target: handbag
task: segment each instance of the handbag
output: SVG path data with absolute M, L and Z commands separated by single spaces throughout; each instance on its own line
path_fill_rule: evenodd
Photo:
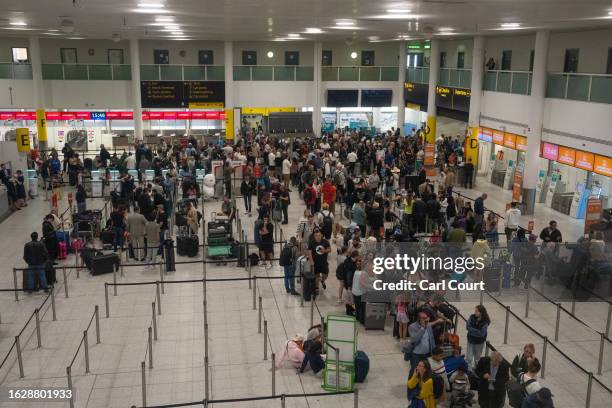
M 351 291 L 346 288 L 343 288 L 342 295 L 342 300 L 345 304 L 349 305 L 353 305 L 354 303 L 353 295 Z

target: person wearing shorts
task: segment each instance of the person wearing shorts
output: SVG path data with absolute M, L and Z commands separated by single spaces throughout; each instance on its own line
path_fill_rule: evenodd
M 325 282 L 329 273 L 328 254 L 332 251 L 329 242 L 323 236 L 322 231 L 317 227 L 313 232 L 314 237 L 310 242 L 308 249 L 308 255 L 309 261 L 313 267 L 315 278 L 315 289 L 318 293 L 319 287 L 320 282 L 324 290 L 326 288 Z

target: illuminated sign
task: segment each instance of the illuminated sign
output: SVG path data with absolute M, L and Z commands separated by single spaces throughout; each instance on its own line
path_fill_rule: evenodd
M 593 171 L 594 163 L 594 157 L 593 153 L 586 152 L 582 151 L 576 151 L 575 167 L 585 170 L 589 171 Z
M 560 146 L 559 145 L 558 152 L 558 156 L 557 161 L 560 163 L 568 165 L 573 166 L 575 165 L 576 151 L 573 149 L 568 148 Z
M 516 149 L 516 135 L 513 135 L 515 134 L 505 132 L 504 135 L 504 146 L 507 147 L 514 149 Z
M 493 136 L 492 134 L 493 143 L 500 145 L 503 145 L 504 143 L 504 132 L 499 130 L 493 130 Z
M 98 120 L 103 121 L 101 120 L 106 120 L 106 112 L 91 112 L 90 114 L 91 120 L 95 120 L 94 121 Z
M 520 151 L 527 151 L 528 143 L 527 138 L 522 136 L 517 135 L 516 138 L 516 149 Z
M 558 157 L 558 146 L 554 144 L 547 143 L 543 143 L 542 148 L 542 156 L 543 158 L 551 160 L 556 161 Z
M 594 172 L 608 177 L 612 177 L 612 158 L 607 157 L 598 155 L 595 155 L 594 160 Z

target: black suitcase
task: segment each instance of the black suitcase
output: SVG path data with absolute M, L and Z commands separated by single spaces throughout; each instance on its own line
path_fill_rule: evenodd
M 367 302 L 365 305 L 365 314 L 364 325 L 366 330 L 384 330 L 386 319 L 386 303 L 373 303 Z
M 485 285 L 485 290 L 489 292 L 498 291 L 500 286 L 500 275 L 501 269 L 497 267 L 491 267 L 485 269 L 483 278 Z
M 166 272 L 171 272 L 176 270 L 175 265 L 174 240 L 168 239 L 163 242 L 163 243 Z
M 94 256 L 91 260 L 91 275 L 98 275 L 110 273 L 113 273 L 114 269 L 119 267 L 120 262 L 119 255 L 115 253 L 110 254 Z
M 100 235 L 100 239 L 104 245 L 112 245 L 114 242 L 115 234 L 113 230 L 108 229 L 106 230 L 101 231 Z
M 199 252 L 199 237 L 196 235 L 182 235 L 177 237 L 177 254 L 182 256 L 195 257 Z
M 304 278 L 302 279 L 303 291 L 303 296 L 305 301 L 309 301 L 312 299 L 316 298 L 315 289 L 315 279 L 310 279 Z

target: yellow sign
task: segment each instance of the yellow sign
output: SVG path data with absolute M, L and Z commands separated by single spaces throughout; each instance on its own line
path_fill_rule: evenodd
M 38 138 L 39 142 L 47 142 L 48 139 L 47 136 L 46 118 L 44 109 L 37 109 L 36 111 L 37 129 Z
M 16 137 L 17 147 L 19 152 L 29 152 L 30 150 L 30 146 L 29 129 L 27 128 L 17 128 L 16 131 Z
M 415 86 L 414 84 L 409 82 L 405 82 L 404 84 L 404 88 L 408 90 L 413 90 Z
M 421 108 L 419 104 L 409 103 L 411 102 L 406 102 L 405 105 L 406 105 L 405 107 L 412 110 L 420 111 Z
M 224 108 L 224 103 L 216 102 L 190 102 L 189 104 L 189 108 L 192 109 L 220 109 Z
M 426 135 L 425 140 L 426 143 L 434 144 L 435 146 L 436 138 L 436 129 L 437 117 L 435 116 L 428 116 L 427 119 L 427 126 L 425 132 Z
M 241 109 L 241 113 L 247 115 L 256 115 L 269 116 L 270 113 L 275 112 L 294 112 L 297 110 L 293 107 L 273 107 L 259 108 L 251 107 L 253 108 L 246 107 Z
M 469 129 L 468 134 L 465 141 L 465 151 L 466 161 L 470 158 L 472 163 L 476 168 L 478 159 L 478 147 L 479 149 L 478 140 L 479 127 L 473 127 Z
M 226 136 L 226 140 L 234 140 L 235 135 L 234 134 L 234 110 L 232 109 L 226 109 L 225 112 L 225 124 Z
M 437 94 L 442 97 L 447 97 L 449 94 L 450 96 L 450 89 L 446 87 L 443 87 L 437 86 L 436 89 Z

